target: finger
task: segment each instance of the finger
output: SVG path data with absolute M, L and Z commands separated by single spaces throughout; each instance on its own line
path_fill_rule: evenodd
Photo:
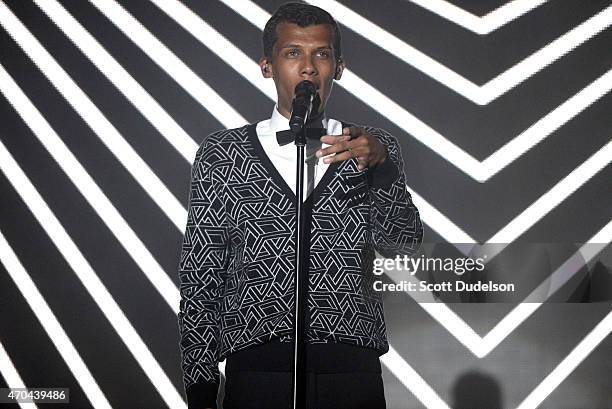
M 343 140 L 336 143 L 331 146 L 321 149 L 316 152 L 316 156 L 319 158 L 327 156 L 331 154 L 337 153 L 345 151 L 350 148 L 354 150 L 355 146 L 351 144 L 353 143 L 347 140 Z
M 319 158 L 323 158 L 328 156 L 329 155 L 335 154 L 343 152 L 347 150 L 347 147 L 343 144 L 346 142 L 342 142 L 320 150 L 316 152 L 316 156 Z
M 320 138 L 321 143 L 322 142 L 330 145 L 334 145 L 340 142 L 344 141 L 348 141 L 350 137 L 349 135 L 325 135 Z
M 328 164 L 341 161 L 347 160 L 352 158 L 352 155 L 350 151 L 344 151 L 334 155 L 325 157 L 323 160 L 323 162 Z
M 332 155 L 324 157 L 323 162 L 326 163 L 331 163 L 348 159 L 357 158 L 359 157 L 364 158 L 364 149 L 359 147 L 353 148 L 347 147 L 347 149 L 341 150 Z M 367 158 L 366 161 L 367 164 Z

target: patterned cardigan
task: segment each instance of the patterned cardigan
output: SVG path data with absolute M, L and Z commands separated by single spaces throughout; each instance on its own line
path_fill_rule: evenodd
M 295 259 L 295 195 L 265 153 L 257 137 L 255 123 L 238 128 L 220 131 L 207 136 L 198 149 L 192 170 L 187 224 L 182 246 L 179 270 L 181 302 L 178 316 L 184 384 L 190 406 L 215 407 L 219 378 L 218 362 L 230 354 L 278 338 L 283 342 L 292 342 L 293 334 Z M 307 339 L 309 343 L 340 342 L 376 349 L 382 356 L 388 349 L 381 294 L 373 290 L 375 250 L 385 257 L 416 252 L 422 242 L 423 230 L 418 212 L 405 185 L 402 156 L 396 138 L 381 129 L 364 126 L 365 130 L 380 140 L 387 148 L 388 158 L 375 168 L 359 171 L 355 160 L 332 163 L 305 203 L 307 226 L 308 320 Z

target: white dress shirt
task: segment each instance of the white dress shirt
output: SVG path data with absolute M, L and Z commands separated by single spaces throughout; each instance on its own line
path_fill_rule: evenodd
M 276 136 L 276 132 L 290 129 L 289 124 L 289 120 L 280 113 L 275 105 L 270 119 L 259 122 L 256 127 L 256 132 L 260 142 L 265 152 L 284 180 L 294 193 L 296 192 L 296 173 L 297 149 L 295 143 L 290 143 L 283 146 L 279 146 Z M 304 173 L 304 193 L 303 197 L 305 201 L 311 192 L 321 179 L 330 164 L 323 163 L 322 159 L 316 158 L 315 153 L 319 149 L 331 146 L 314 139 L 307 139 L 307 143 L 305 151 L 305 161 L 306 165 Z M 327 135 L 342 135 L 342 122 L 332 119 L 323 118 L 322 125 L 327 131 Z M 311 183 L 308 184 L 309 174 L 314 171 L 314 175 L 311 179 Z

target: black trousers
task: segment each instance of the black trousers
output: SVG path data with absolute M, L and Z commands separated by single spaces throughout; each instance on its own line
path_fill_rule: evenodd
M 318 373 L 309 372 L 306 409 L 386 409 L 383 383 L 381 374 L 369 372 L 345 373 Z M 250 371 L 226 373 L 225 394 L 223 402 L 223 409 L 292 409 L 292 372 L 274 372 Z
M 308 352 L 307 409 L 386 409 L 384 390 L 379 357 L 373 350 L 341 344 L 325 344 L 323 345 L 309 345 Z M 292 380 L 291 344 L 272 342 L 265 345 L 238 352 L 227 357 L 225 372 L 226 376 L 223 409 L 292 409 Z

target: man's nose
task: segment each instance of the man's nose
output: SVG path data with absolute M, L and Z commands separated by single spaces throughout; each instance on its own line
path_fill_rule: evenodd
M 316 74 L 317 72 L 316 68 L 311 57 L 307 56 L 303 58 L 301 70 L 301 74 L 311 76 Z

